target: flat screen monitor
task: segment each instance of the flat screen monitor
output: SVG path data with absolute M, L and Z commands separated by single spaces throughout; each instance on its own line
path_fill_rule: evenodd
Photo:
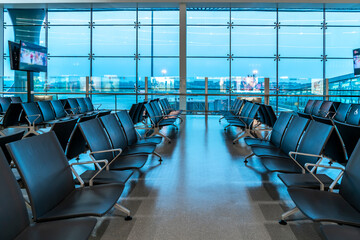
M 353 52 L 354 70 L 354 74 L 355 76 L 360 75 L 360 47 L 359 49 L 354 49 Z
M 9 41 L 8 42 L 9 46 L 9 50 L 10 64 L 12 70 L 19 70 L 19 66 L 20 48 L 20 44 L 15 42 Z
M 23 41 L 20 41 L 20 55 L 19 70 L 37 72 L 46 72 L 47 70 L 47 48 L 42 46 L 41 46 L 31 43 Z

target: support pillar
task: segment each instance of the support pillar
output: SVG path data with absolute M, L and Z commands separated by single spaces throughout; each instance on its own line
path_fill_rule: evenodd
M 179 6 L 179 26 L 180 24 L 179 33 L 179 61 L 180 67 L 179 65 L 180 79 L 180 87 L 179 91 L 180 95 L 180 109 L 186 111 L 187 107 L 186 99 L 186 95 L 182 95 L 182 94 L 186 94 L 187 90 L 186 85 L 187 76 L 186 69 L 186 3 L 180 3 Z

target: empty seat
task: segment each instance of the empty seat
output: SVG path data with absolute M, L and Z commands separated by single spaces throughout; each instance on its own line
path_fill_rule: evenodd
M 322 100 L 315 100 L 315 101 L 312 108 L 311 113 L 311 115 L 317 115 L 319 113 L 321 106 L 323 102 Z
M 22 99 L 18 96 L 16 97 L 11 97 L 11 102 L 16 103 L 22 103 Z
M 8 144 L 9 151 L 16 165 L 25 184 L 30 199 L 33 216 L 34 221 L 38 222 L 63 219 L 72 218 L 83 216 L 101 216 L 107 213 L 111 208 L 115 206 L 124 188 L 124 184 L 110 184 L 87 187 L 76 188 L 73 180 L 72 169 L 69 165 L 66 157 L 54 133 L 50 132 L 44 134 L 14 142 Z
M 55 113 L 56 118 L 58 119 L 67 117 L 68 114 L 67 113 L 64 108 L 64 106 L 60 100 L 53 100 L 52 99 L 51 104 Z
M 0 97 L 0 103 L 2 110 L 3 113 L 5 113 L 8 109 L 11 103 L 11 98 L 9 97 Z
M 347 117 L 345 121 L 348 125 L 349 124 L 357 126 L 360 124 L 360 104 L 352 104 L 351 108 L 350 109 Z
M 53 239 L 60 240 L 64 239 L 79 240 L 84 240 L 88 239 L 96 223 L 96 219 L 92 218 L 83 218 L 63 220 L 32 224 L 30 225 L 29 217 L 21 191 L 5 159 L 4 153 L 0 150 L 0 192 L 3 193 L 0 199 L 1 210 L 0 219 L 0 239 L 4 240 L 23 239 L 31 240 L 48 239 Z
M 313 100 L 308 100 L 308 101 L 305 107 L 303 112 L 307 114 L 311 114 L 313 106 L 315 101 Z
M 337 109 L 334 117 L 332 118 L 335 120 L 341 122 L 345 122 L 347 115 L 348 112 L 351 106 L 351 104 L 343 103 L 341 103 Z

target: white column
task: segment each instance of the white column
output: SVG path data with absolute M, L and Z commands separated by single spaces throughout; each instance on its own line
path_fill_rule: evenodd
M 180 66 L 179 67 L 180 83 L 180 87 L 179 91 L 181 95 L 186 93 L 186 75 L 187 77 L 186 68 L 186 3 L 180 3 L 179 6 L 179 26 L 180 24 L 179 31 L 179 62 Z M 180 109 L 182 110 L 186 110 L 186 96 L 180 96 Z

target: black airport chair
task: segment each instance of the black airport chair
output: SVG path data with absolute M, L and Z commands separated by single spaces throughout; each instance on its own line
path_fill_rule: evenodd
M 287 112 L 282 112 L 276 122 L 271 132 L 270 138 L 271 139 L 267 140 L 256 138 L 250 138 L 248 137 L 244 139 L 245 143 L 249 146 L 253 146 L 272 147 L 278 148 L 281 146 L 281 142 L 284 135 L 286 131 L 287 126 L 288 126 L 293 115 L 291 113 Z M 255 154 L 250 154 L 244 159 L 246 159 L 254 155 Z
M 106 115 L 111 113 L 111 110 L 102 109 L 98 109 L 101 107 L 101 104 L 96 104 L 99 105 L 96 109 L 95 109 L 94 105 L 89 97 L 85 97 L 87 98 L 84 98 L 84 100 L 87 106 L 88 111 L 91 112 L 97 112 L 99 115 L 99 117 Z
M 23 109 L 25 114 L 25 119 L 27 120 L 28 124 L 28 131 L 25 135 L 24 137 L 28 136 L 32 134 L 34 135 L 38 135 L 40 134 L 36 131 L 40 128 L 38 127 L 44 127 L 45 124 L 40 110 L 35 102 L 32 102 L 28 103 L 21 103 Z
M 128 143 L 128 145 L 132 146 L 135 145 L 155 145 L 159 144 L 162 140 L 162 137 L 157 136 L 149 137 L 141 137 L 138 133 L 135 127 L 133 122 L 131 120 L 129 115 L 126 110 L 122 110 L 116 113 L 116 114 L 124 130 Z
M 78 119 L 71 119 L 67 120 L 61 121 L 55 123 L 51 126 L 50 131 L 52 131 L 55 133 L 58 140 L 64 152 L 65 152 L 69 141 L 70 137 L 74 130 L 77 122 L 78 122 Z
M 135 121 L 134 117 L 137 109 L 139 105 L 139 103 L 135 104 L 132 104 L 132 105 L 129 111 L 129 114 L 133 122 L 135 122 Z
M 70 107 L 71 108 L 67 110 L 70 110 L 73 115 L 81 114 L 86 113 L 86 110 L 88 109 L 81 109 L 81 108 L 78 102 L 75 98 L 68 98 L 67 101 Z
M 19 97 L 9 97 L 11 98 L 11 102 L 14 103 L 22 103 L 22 99 Z
M 350 157 L 360 137 L 360 126 L 356 126 L 342 122 L 334 121 L 336 127 L 341 137 L 343 143 L 346 150 L 347 156 Z M 343 163 L 346 161 L 342 161 Z
M 315 101 L 312 108 L 311 113 L 311 115 L 317 115 L 319 113 L 321 106 L 323 102 L 322 100 L 315 100 Z
M 97 222 L 95 218 L 82 218 L 62 220 L 40 223 L 30 224 L 28 213 L 22 193 L 16 180 L 5 159 L 4 153 L 0 150 L 0 192 L 3 193 L 0 199 L 1 210 L 0 219 L 0 239 L 5 240 L 21 239 L 34 240 L 50 239 L 61 240 L 65 239 L 74 240 L 85 240 L 89 238 L 91 233 Z M 45 195 L 50 200 L 54 197 Z M 38 172 L 37 168 L 32 171 Z M 55 190 L 60 190 L 60 188 Z
M 238 119 L 228 120 L 229 124 L 229 126 L 227 127 L 233 126 L 241 128 L 242 132 L 238 133 L 233 141 L 233 145 L 234 144 L 240 139 L 245 137 L 249 137 L 254 138 L 257 136 L 256 133 L 256 127 L 260 124 L 256 125 L 255 122 L 256 118 L 258 114 L 259 108 L 260 110 L 260 105 L 250 103 L 253 105 L 250 109 L 252 110 L 245 112 L 249 114 L 242 115 L 241 113 L 241 115 Z
M 86 142 L 78 127 L 79 123 L 87 121 L 96 118 L 96 115 L 84 115 L 78 119 L 77 124 L 74 129 L 69 139 L 69 140 L 65 153 L 68 159 L 78 158 L 80 154 L 85 153 L 87 150 L 86 146 Z
M 283 157 L 277 153 L 271 156 L 261 157 L 261 160 L 266 169 L 270 171 L 282 172 L 287 173 L 304 173 L 297 178 L 292 177 L 295 175 L 287 176 L 289 175 L 283 176 L 284 175 L 279 176 L 282 181 L 288 186 L 302 182 L 302 179 L 307 179 L 305 167 L 305 164 L 310 163 L 314 163 L 321 162 L 322 158 L 322 154 L 325 146 L 334 127 L 332 126 L 314 121 L 311 121 L 309 124 L 298 145 L 294 150 L 288 150 L 291 148 L 287 148 L 284 152 L 286 152 L 288 156 L 287 157 Z M 327 179 L 330 185 L 333 180 L 325 175 L 323 179 Z M 278 159 L 276 156 L 277 154 L 281 156 Z M 282 149 L 286 149 L 287 142 L 284 148 Z
M 344 103 L 340 103 L 340 104 L 337 109 L 333 118 L 335 120 L 341 122 L 345 122 L 346 118 L 350 108 L 351 108 L 351 104 Z
M 22 131 L 15 133 L 6 135 L 4 136 L 0 136 L 0 146 L 2 150 L 5 157 L 9 164 L 10 165 L 12 160 L 10 155 L 5 145 L 11 142 L 15 142 L 16 141 L 21 140 L 24 134 L 24 131 Z
M 56 119 L 61 119 L 65 118 L 70 119 L 70 118 L 67 113 L 65 109 L 64 110 L 64 106 L 61 101 L 61 100 L 53 100 L 52 99 L 51 104 L 55 113 Z
M 272 107 L 273 106 L 268 105 L 264 105 L 269 117 L 270 121 L 268 125 L 268 126 L 272 128 L 275 124 L 277 120 L 277 117 L 275 112 Z
M 41 111 L 43 117 L 44 123 L 52 124 L 59 121 L 59 120 L 56 119 L 55 113 L 52 108 L 50 101 L 39 101 L 37 103 Z
M 337 167 L 325 165 L 318 165 L 321 167 L 341 170 L 342 179 L 340 184 L 339 193 L 303 188 L 288 188 L 289 194 L 296 206 L 294 209 L 282 215 L 282 220 L 278 223 L 282 224 L 286 224 L 285 218 L 294 213 L 300 210 L 305 216 L 314 221 L 319 222 L 332 222 L 340 224 L 345 224 L 360 227 L 360 185 L 358 184 L 360 181 L 360 140 L 356 146 L 344 170 Z
M 8 109 L 11 103 L 11 98 L 9 97 L 0 97 L 0 103 L 2 110 L 3 115 Z
M 26 121 L 25 119 L 22 119 L 22 116 L 23 108 L 21 103 L 11 103 L 8 107 L 7 111 L 6 111 L 1 123 L 2 128 L 5 128 L 14 126 L 18 126 L 22 124 L 23 122 L 27 122 Z M 1 97 L 0 99 L 1 101 Z
M 308 100 L 308 101 L 305 107 L 303 112 L 307 114 L 311 114 L 313 106 L 315 101 L 313 100 Z
M 360 228 L 358 227 L 349 226 L 343 225 L 328 224 L 326 225 L 321 226 L 321 230 L 326 240 L 344 240 L 342 239 L 351 240 L 358 240 L 360 237 Z
M 162 159 L 160 154 L 159 154 L 155 151 L 156 147 L 156 144 L 138 145 L 136 144 L 128 145 L 128 143 L 126 135 L 120 123 L 117 119 L 114 113 L 100 118 L 101 121 L 111 141 L 113 148 L 116 149 L 121 148 L 122 150 L 122 155 L 146 154 L 152 154 L 159 157 L 159 160 L 161 163 Z
M 299 142 L 302 136 L 310 121 L 310 120 L 298 116 L 294 116 L 291 120 L 283 137 L 281 141 L 280 148 L 265 146 L 267 147 L 257 146 L 251 146 L 251 151 L 252 149 L 253 154 L 259 157 L 282 158 L 288 159 L 288 152 L 295 152 Z M 246 161 L 248 159 L 245 159 L 245 163 Z
M 90 111 L 88 108 L 84 98 L 76 98 L 76 100 L 80 108 L 80 113 L 92 114 L 93 112 L 94 111 Z
M 10 153 L 18 169 L 27 191 L 30 200 L 34 221 L 39 222 L 56 220 L 86 216 L 102 216 L 115 206 L 118 210 L 124 209 L 117 202 L 124 188 L 124 184 L 107 184 L 88 187 L 75 188 L 72 172 L 78 177 L 76 173 L 70 165 L 54 133 L 51 132 L 18 141 L 7 144 Z
M 345 121 L 345 123 L 357 126 L 360 125 L 360 104 L 352 104 L 351 108 L 350 109 L 347 117 Z
M 79 124 L 79 128 L 85 139 L 90 149 L 90 155 L 96 160 L 108 160 L 108 165 L 110 170 L 119 170 L 138 169 L 142 167 L 146 162 L 148 158 L 148 154 L 139 155 L 135 155 L 121 156 L 123 149 L 119 148 L 114 148 L 111 144 L 107 134 L 101 124 L 99 119 L 94 119 Z
M 333 106 L 333 102 L 331 101 L 323 101 L 318 112 L 318 113 L 314 114 L 317 116 L 324 117 L 333 117 L 330 115 L 335 112 L 335 108 Z

